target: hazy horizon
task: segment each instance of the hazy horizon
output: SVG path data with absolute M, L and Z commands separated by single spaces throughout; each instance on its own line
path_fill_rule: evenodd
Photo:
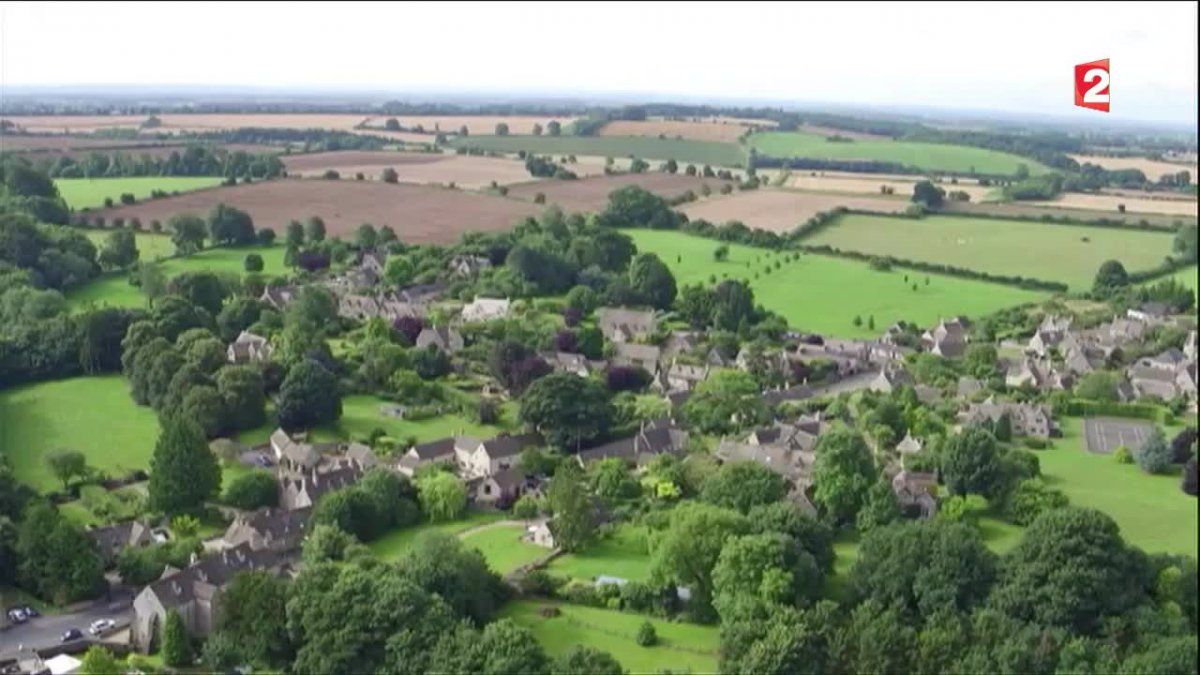
M 1009 3 L 813 4 L 554 4 L 481 5 L 313 3 L 295 5 L 196 3 L 161 5 L 148 13 L 142 3 L 2 3 L 0 10 L 0 88 L 15 96 L 32 88 L 132 87 L 257 89 L 266 92 L 361 93 L 588 99 L 620 97 L 650 101 L 731 102 L 885 109 L 901 114 L 921 110 L 1031 117 L 1096 126 L 1163 125 L 1195 127 L 1197 106 L 1196 3 L 1078 4 Z M 1106 115 L 1073 107 L 1071 80 L 1073 64 L 1100 58 L 1112 59 L 1113 113 Z M 188 36 L 204 36 L 204 41 L 189 45 Z

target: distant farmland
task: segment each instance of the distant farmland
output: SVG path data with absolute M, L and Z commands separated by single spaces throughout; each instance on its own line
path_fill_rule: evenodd
M 799 253 L 799 260 L 784 261 L 786 253 L 730 244 L 728 260 L 717 263 L 712 255 L 721 242 L 673 231 L 651 230 L 624 230 L 634 239 L 639 251 L 656 253 L 671 269 L 679 284 L 707 284 L 727 278 L 748 280 L 755 293 L 756 302 L 786 318 L 793 329 L 840 337 L 877 337 L 892 323 L 901 319 L 928 326 L 945 316 L 962 315 L 975 318 L 1007 307 L 1043 300 L 1047 294 L 996 284 L 899 269 L 886 272 L 871 269 L 869 264 L 828 256 Z M 862 325 L 853 325 L 856 315 Z M 868 326 L 873 316 L 875 328 Z
M 966 173 L 973 171 L 983 174 L 1010 175 L 1015 174 L 1019 165 L 1025 164 L 1033 174 L 1049 170 L 1034 160 L 987 149 L 956 145 L 889 140 L 855 139 L 850 142 L 829 142 L 827 137 L 815 134 L 795 132 L 768 132 L 752 134 L 746 142 L 762 155 L 780 158 L 803 158 L 841 160 L 868 160 L 898 163 L 927 170 Z
M 703 219 L 715 224 L 722 224 L 729 221 L 739 221 L 752 228 L 782 233 L 791 231 L 818 213 L 840 207 L 885 213 L 900 213 L 910 204 L 906 199 L 814 193 L 788 190 L 760 189 L 740 192 L 725 196 L 716 196 L 683 205 L 679 209 L 692 220 Z
M 139 200 L 148 198 L 153 190 L 160 190 L 168 193 L 188 191 L 215 186 L 222 182 L 222 177 L 202 176 L 141 176 L 141 177 L 58 179 L 54 181 L 61 195 L 71 208 L 76 209 L 103 207 L 105 198 L 110 198 L 117 204 L 122 194 L 129 193 Z
M 842 250 L 942 264 L 991 273 L 1063 282 L 1075 290 L 1088 289 L 1101 263 L 1109 259 L 1119 259 L 1129 271 L 1150 269 L 1161 263 L 1171 250 L 1172 234 L 1158 232 L 1063 225 L 1029 221 L 973 218 L 958 216 L 929 216 L 919 219 L 850 214 L 803 240 L 808 245 L 828 245 Z
M 709 164 L 715 166 L 736 166 L 745 163 L 744 150 L 738 144 L 707 141 L 631 137 L 577 136 L 472 136 L 452 139 L 451 146 L 476 148 L 487 151 L 515 153 L 522 150 L 544 155 L 591 155 L 613 157 L 623 157 L 634 156 L 650 160 L 674 159 L 679 163 Z
M 517 200 L 444 188 L 350 180 L 284 179 L 206 190 L 104 210 L 97 213 L 108 219 L 139 217 L 143 223 L 156 219 L 165 223 L 171 215 L 184 212 L 204 214 L 217 204 L 223 202 L 249 212 L 258 227 L 270 227 L 280 233 L 290 220 L 319 216 L 324 220 L 330 235 L 349 235 L 362 223 L 393 227 L 403 242 L 451 244 L 464 232 L 506 230 L 521 218 L 538 213 L 541 207 Z
M 683 175 L 659 172 L 598 176 L 575 180 L 554 180 L 514 185 L 508 190 L 509 197 L 533 201 L 538 193 L 545 194 L 547 204 L 556 204 L 566 211 L 598 211 L 604 208 L 611 193 L 621 187 L 636 185 L 661 196 L 668 198 L 681 195 L 690 190 L 699 195 L 703 185 L 708 185 L 715 194 L 726 181 L 713 178 L 706 179 Z
M 494 181 L 501 185 L 528 181 L 532 178 L 522 162 L 513 159 L 451 154 L 429 154 L 375 151 L 338 151 L 286 156 L 281 158 L 290 175 L 319 177 L 329 170 L 336 170 L 343 179 L 353 179 L 357 173 L 363 173 L 366 178 L 378 179 L 385 168 L 394 168 L 400 182 L 420 184 L 446 184 L 453 183 L 457 186 L 472 189 L 487 187 Z
M 616 120 L 604 125 L 597 134 L 602 137 L 649 137 L 656 138 L 661 135 L 669 139 L 679 137 L 683 139 L 735 143 L 750 127 L 746 125 L 726 120 L 693 121 L 661 120 L 638 121 Z

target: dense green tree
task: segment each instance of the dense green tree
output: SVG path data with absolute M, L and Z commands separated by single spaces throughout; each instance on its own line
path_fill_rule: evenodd
M 420 516 L 417 505 L 418 491 L 406 476 L 381 468 L 374 468 L 367 471 L 357 485 L 356 489 L 366 494 L 373 502 L 377 520 L 386 528 L 404 527 L 416 523 Z
M 333 422 L 341 416 L 342 408 L 341 396 L 337 380 L 323 365 L 311 360 L 304 360 L 292 367 L 281 385 L 277 408 L 279 423 L 284 429 L 292 431 L 305 429 Z
M 317 216 L 312 216 L 305 221 L 304 226 L 304 233 L 306 241 L 310 244 L 318 244 L 324 241 L 326 236 L 326 227 L 323 219 Z
M 917 645 L 917 635 L 913 627 L 906 622 L 897 607 L 886 608 L 869 601 L 854 609 L 845 634 L 851 665 L 848 672 L 873 673 L 901 673 L 910 672 Z
M 706 481 L 701 492 L 701 500 L 746 514 L 754 507 L 781 501 L 788 493 L 788 483 L 781 475 L 759 464 L 752 462 L 731 462 L 723 464 L 717 472 Z
M 554 536 L 556 545 L 566 551 L 571 552 L 582 550 L 591 542 L 595 535 L 596 519 L 595 506 L 586 488 L 585 479 L 581 470 L 576 463 L 568 461 L 560 465 L 551 480 L 547 496 L 548 507 L 553 516 L 548 526 Z
M 462 516 L 467 507 L 467 490 L 462 481 L 453 474 L 442 471 L 433 471 L 417 479 L 417 492 L 421 510 L 432 522 L 441 522 L 454 520 Z
M 643 253 L 634 258 L 629 265 L 629 281 L 632 290 L 644 303 L 661 310 L 669 310 L 674 302 L 677 292 L 676 282 L 669 268 L 654 253 Z
M 991 498 L 1001 495 L 1004 487 L 1004 480 L 999 447 L 994 436 L 985 429 L 974 427 L 946 439 L 941 448 L 941 475 L 950 493 L 954 495 L 977 494 Z
M 881 478 L 868 491 L 865 501 L 856 518 L 857 529 L 861 532 L 866 532 L 884 526 L 901 519 L 902 515 L 899 503 L 889 481 Z
M 218 617 L 217 630 L 234 638 L 239 652 L 246 662 L 279 667 L 291 661 L 292 647 L 287 637 L 286 608 L 288 589 L 287 582 L 276 575 L 261 571 L 244 571 L 235 575 L 222 591 L 222 610 Z
M 635 499 L 641 495 L 641 485 L 635 477 L 625 459 L 617 457 L 604 459 L 590 464 L 587 469 L 590 484 L 596 495 L 612 502 L 618 502 L 624 500 Z
M 746 518 L 734 511 L 703 503 L 684 503 L 676 507 L 671 513 L 668 527 L 660 536 L 652 554 L 651 567 L 653 581 L 664 585 L 673 583 L 689 588 L 692 594 L 691 608 L 700 617 L 711 615 L 714 594 L 713 570 L 726 543 L 733 537 L 748 533 L 752 527 Z
M 538 431 L 553 445 L 565 450 L 577 450 L 586 444 L 600 437 L 608 430 L 613 414 L 612 405 L 607 392 L 602 385 L 589 378 L 581 378 L 571 373 L 557 372 L 542 377 L 531 384 L 520 398 L 519 418 L 522 423 Z
M 549 661 L 537 640 L 528 629 L 518 626 L 508 619 L 502 619 L 479 631 L 463 626 L 445 637 L 438 645 L 430 660 L 437 665 L 437 672 L 454 673 L 479 673 L 485 675 L 506 675 L 511 672 L 533 675 L 548 675 Z
M 378 233 L 373 225 L 364 223 L 357 228 L 355 235 L 355 241 L 360 250 L 373 250 L 378 242 Z
M 1133 456 L 1139 467 L 1146 473 L 1155 474 L 1163 473 L 1170 468 L 1173 456 L 1173 452 L 1162 431 L 1159 427 L 1155 426 L 1147 440 L 1139 447 L 1134 449 Z
M 353 549 L 360 545 L 354 535 L 346 532 L 336 525 L 325 523 L 318 523 L 306 534 L 302 547 L 302 558 L 305 564 L 314 565 L 323 562 L 346 560 Z
M 264 507 L 276 506 L 278 501 L 278 484 L 273 474 L 267 471 L 256 470 L 238 476 L 231 481 L 224 491 L 223 500 L 228 505 L 245 510 L 252 510 Z
M 191 419 L 177 415 L 170 415 L 161 420 L 160 432 L 150 464 L 149 497 L 151 507 L 170 514 L 193 511 L 200 508 L 208 500 L 216 496 L 221 482 L 221 471 L 215 455 L 209 449 L 203 432 L 198 424 Z
M 598 224 L 615 229 L 626 228 L 675 229 L 680 221 L 680 217 L 663 198 L 640 187 L 630 185 L 614 191 L 609 195 L 608 206 L 595 218 Z
M 849 578 L 850 596 L 857 601 L 873 600 L 883 607 L 894 607 L 910 616 L 929 616 L 945 608 L 967 611 L 983 602 L 997 573 L 997 559 L 983 544 L 977 531 L 969 525 L 936 520 L 899 524 L 873 529 L 865 535 Z
M 190 255 L 202 249 L 207 235 L 207 228 L 204 220 L 197 215 L 183 213 L 172 216 L 167 223 L 167 228 L 171 233 L 171 239 L 178 253 L 185 255 Z
M 416 673 L 429 671 L 436 665 L 429 660 L 434 647 L 442 636 L 452 632 L 456 619 L 451 611 L 441 599 L 422 590 L 397 571 L 387 567 L 367 568 L 351 565 L 318 565 L 308 569 L 291 585 L 286 611 L 289 636 L 299 647 L 291 668 L 294 672 L 335 675 L 341 673 L 396 672 Z
M 1102 296 L 1107 296 L 1129 284 L 1129 279 L 1127 271 L 1121 262 L 1116 260 L 1107 260 L 1100 267 L 1094 279 L 1093 286 L 1093 292 Z
M 911 201 L 925 206 L 934 209 L 941 207 L 945 198 L 945 190 L 938 187 L 928 180 L 917 181 L 914 187 Z
M 256 236 L 253 221 L 249 214 L 241 210 L 223 203 L 220 203 L 213 207 L 208 216 L 208 227 L 209 237 L 214 244 L 239 245 L 248 245 L 256 242 Z
M 1046 511 L 1030 525 L 1019 543 L 1007 557 L 1001 576 L 991 597 L 991 604 L 997 609 L 1019 620 L 1032 621 L 1045 626 L 1058 626 L 1086 634 L 1097 631 L 1106 617 L 1122 615 L 1145 600 L 1149 578 L 1144 553 L 1126 546 L 1113 519 L 1097 511 L 1074 506 Z
M 1064 507 L 1068 504 L 1068 499 L 1063 492 L 1049 487 L 1040 478 L 1029 478 L 1018 483 L 1013 491 L 1008 495 L 1004 505 L 1005 512 L 1014 523 L 1023 526 L 1029 526 L 1039 515 L 1048 510 Z
M 100 252 L 98 260 L 101 265 L 107 269 L 123 269 L 127 268 L 138 260 L 139 253 L 133 231 L 122 229 L 113 231 L 107 235 L 105 243 Z
M 172 608 L 167 611 L 166 619 L 162 627 L 161 649 L 164 663 L 171 667 L 184 667 L 192 665 L 193 655 L 191 640 L 184 623 L 182 617 L 176 609 Z
M 226 414 L 226 422 L 233 429 L 242 430 L 256 428 L 266 420 L 266 406 L 265 385 L 261 371 L 257 367 L 229 365 L 218 370 L 215 380 L 217 390 L 221 396 Z
M 477 625 L 482 625 L 489 621 L 505 598 L 506 590 L 497 574 L 489 568 L 481 553 L 476 549 L 466 546 L 455 536 L 438 532 L 429 532 L 420 535 L 397 564 L 400 573 L 420 588 L 443 599 L 457 615 L 467 618 Z
M 62 449 L 48 453 L 45 460 L 52 473 L 62 482 L 64 492 L 69 489 L 71 481 L 76 478 L 84 478 L 88 473 L 86 457 L 81 451 Z
M 813 497 L 815 505 L 835 523 L 852 523 L 866 500 L 870 487 L 876 482 L 876 473 L 869 447 L 857 432 L 844 428 L 834 430 L 822 435 L 817 444 L 813 475 L 815 486 Z
M 767 412 L 759 387 L 750 374 L 736 370 L 719 370 L 699 384 L 682 408 L 683 413 L 692 426 L 704 433 L 717 434 L 732 433 L 737 430 L 766 420 Z
M 54 507 L 41 501 L 28 506 L 18 529 L 15 547 L 20 585 L 36 595 L 57 604 L 66 604 L 94 596 L 104 589 L 103 566 L 95 541 L 80 528 L 62 517 Z
M 560 675 L 624 675 L 625 671 L 621 665 L 611 654 L 591 647 L 576 645 L 556 658 L 551 665 L 550 672 Z
M 1094 371 L 1081 376 L 1073 389 L 1077 397 L 1089 400 L 1112 403 L 1118 400 L 1117 386 L 1120 380 L 1116 374 L 1104 371 Z
M 262 256 L 256 253 L 250 253 L 245 256 L 243 263 L 243 268 L 245 272 L 252 273 L 258 273 L 263 271 L 264 267 L 264 262 Z
M 712 573 L 714 605 L 721 617 L 735 616 L 741 604 L 749 602 L 758 603 L 771 607 L 778 605 L 793 607 L 806 605 L 818 596 L 824 577 L 812 555 L 800 548 L 794 540 L 781 533 L 745 535 L 731 538 L 724 544 Z
M 377 504 L 371 496 L 352 485 L 328 493 L 319 500 L 314 508 L 311 520 L 313 524 L 324 524 L 333 525 L 365 542 L 373 540 L 387 530 L 386 525 L 376 511 Z
M 90 675 L 122 675 L 127 671 L 108 650 L 103 647 L 94 645 L 88 648 L 81 660 L 78 672 Z
M 747 516 L 755 532 L 760 533 L 776 532 L 784 534 L 792 538 L 800 548 L 812 555 L 822 572 L 827 574 L 832 572 L 835 558 L 833 547 L 834 532 L 829 525 L 815 518 L 793 501 L 788 500 L 758 506 L 751 508 Z

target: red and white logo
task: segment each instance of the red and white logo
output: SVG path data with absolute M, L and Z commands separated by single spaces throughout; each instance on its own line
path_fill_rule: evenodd
M 1108 113 L 1110 109 L 1110 70 L 1108 58 L 1081 64 L 1074 66 L 1074 87 L 1075 105 Z

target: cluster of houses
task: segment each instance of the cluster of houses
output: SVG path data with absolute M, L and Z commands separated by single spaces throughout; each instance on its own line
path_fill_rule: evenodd
M 1085 375 L 1119 362 L 1123 353 L 1140 347 L 1152 328 L 1170 325 L 1172 320 L 1164 307 L 1157 303 L 1150 303 L 1092 328 L 1075 330 L 1070 319 L 1051 316 L 1045 318 L 1024 348 L 1025 356 L 1008 363 L 1004 380 L 1009 387 L 1027 387 L 1044 391 L 1069 390 Z M 1195 401 L 1197 394 L 1197 365 L 1196 330 L 1190 330 L 1183 349 L 1171 348 L 1159 354 L 1140 358 L 1126 366 L 1116 392 L 1122 403 L 1150 397 L 1166 401 L 1177 399 Z

